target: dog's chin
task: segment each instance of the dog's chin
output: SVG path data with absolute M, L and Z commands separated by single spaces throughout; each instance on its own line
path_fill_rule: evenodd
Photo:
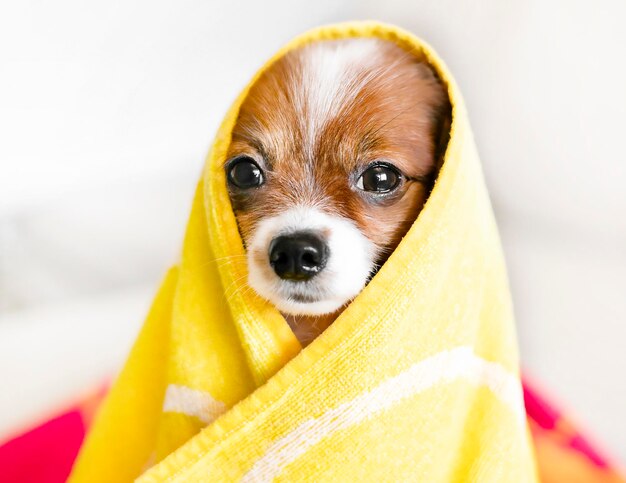
M 313 287 L 301 287 L 299 283 L 274 281 L 267 283 L 263 283 L 258 280 L 251 278 L 249 284 L 258 295 L 274 305 L 282 314 L 297 316 L 320 316 L 333 313 L 345 306 L 357 295 L 360 290 L 354 290 L 354 293 L 347 293 L 331 295 L 328 291 Z M 365 279 L 362 284 L 365 285 Z
M 299 302 L 287 299 L 269 301 L 277 307 L 279 311 L 287 315 L 300 316 L 320 316 L 330 314 L 337 311 L 350 300 L 339 301 L 331 300 L 322 300 L 314 302 Z
M 299 295 L 294 295 L 285 297 L 275 296 L 268 300 L 277 307 L 278 310 L 287 315 L 302 316 L 318 316 L 330 314 L 337 311 L 349 302 L 352 298 L 321 298 L 317 299 L 312 297 L 303 297 Z

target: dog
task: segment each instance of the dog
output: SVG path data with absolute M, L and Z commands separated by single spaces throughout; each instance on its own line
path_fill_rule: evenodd
M 306 346 L 331 324 L 352 299 L 362 290 L 393 251 L 419 214 L 434 183 L 448 138 L 452 111 L 445 87 L 428 64 L 393 43 L 377 39 L 350 39 L 320 42 L 291 51 L 271 65 L 252 86 L 238 114 L 224 166 L 231 202 L 246 251 L 249 286 L 261 297 L 275 305 L 285 317 L 301 344 Z

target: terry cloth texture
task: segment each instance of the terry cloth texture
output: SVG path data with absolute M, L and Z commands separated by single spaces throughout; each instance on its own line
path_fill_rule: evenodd
M 464 104 L 453 77 L 431 48 L 417 37 L 396 27 L 372 22 L 356 22 L 317 28 L 288 43 L 259 72 L 234 103 L 220 127 L 196 193 L 179 264 L 169 271 L 127 362 L 110 393 L 81 452 L 71 482 L 128 481 L 141 476 L 140 481 L 439 481 L 524 482 L 537 480 L 518 370 L 518 354 L 509 291 L 498 235 Z M 441 172 L 423 211 L 387 262 L 328 330 L 303 350 L 279 311 L 246 288 L 245 254 L 228 196 L 223 163 L 240 105 L 258 76 L 280 56 L 307 43 L 357 37 L 374 37 L 391 41 L 429 63 L 445 84 L 453 109 L 451 136 Z

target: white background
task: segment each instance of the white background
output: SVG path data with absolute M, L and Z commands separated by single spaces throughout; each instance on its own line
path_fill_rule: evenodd
M 23 0 L 0 4 L 0 383 L 0 440 L 112 374 L 121 363 L 166 267 L 176 260 L 194 186 L 219 119 L 247 79 L 284 41 L 312 26 L 340 20 L 372 18 L 398 23 L 428 40 L 447 62 L 464 92 L 501 230 L 514 291 L 524 368 L 626 463 L 626 160 L 622 143 L 626 126 L 625 3 L 621 1 L 470 1 L 436 0 L 334 1 L 121 1 Z

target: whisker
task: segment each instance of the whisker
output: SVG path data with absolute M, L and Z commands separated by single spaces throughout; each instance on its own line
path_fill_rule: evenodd
M 229 291 L 232 289 L 236 290 L 243 286 L 245 286 L 248 284 L 244 283 L 240 283 L 243 281 L 247 278 L 247 274 L 245 274 L 232 281 L 224 290 L 224 297 L 227 298 L 228 296 Z
M 227 297 L 226 300 L 229 301 L 236 295 L 239 293 L 242 297 L 248 294 L 252 289 L 253 288 L 249 285 L 247 284 L 243 284 L 236 288 L 236 290 Z
M 223 257 L 220 257 L 213 259 L 207 261 L 198 265 L 191 267 L 192 269 L 197 270 L 204 268 L 212 263 L 216 263 L 220 267 L 225 265 L 231 262 L 241 262 L 246 260 L 247 256 L 245 253 L 244 255 L 235 255 Z

